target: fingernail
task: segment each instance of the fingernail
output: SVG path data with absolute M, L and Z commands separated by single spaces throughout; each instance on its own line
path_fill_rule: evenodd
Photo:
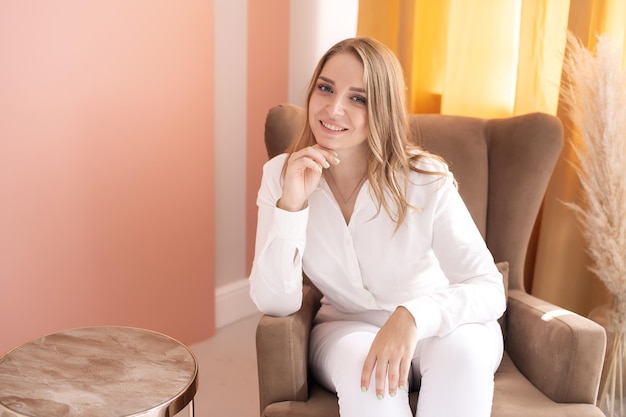
M 399 388 L 400 390 L 404 390 L 404 385 L 400 385 Z
M 330 167 L 330 163 L 328 161 L 324 161 L 324 164 L 325 168 L 329 168 Z
M 339 163 L 340 161 L 340 159 L 339 158 L 335 156 L 334 159 L 334 161 L 335 163 Z
M 317 168 L 320 173 L 324 172 L 323 171 L 322 168 L 318 166 L 318 168 Z
M 367 390 L 368 389 L 364 386 L 361 386 L 361 390 L 362 392 L 366 392 Z
M 378 400 L 382 400 L 383 399 L 383 395 L 379 394 L 377 394 L 377 398 Z
M 390 396 L 393 397 L 397 396 L 396 395 L 396 392 L 390 392 Z

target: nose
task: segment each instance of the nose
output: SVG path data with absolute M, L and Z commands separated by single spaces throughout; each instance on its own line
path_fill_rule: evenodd
M 341 98 L 338 95 L 333 97 L 330 101 L 328 105 L 328 111 L 330 116 L 333 117 L 339 116 L 343 115 L 345 110 L 343 102 Z

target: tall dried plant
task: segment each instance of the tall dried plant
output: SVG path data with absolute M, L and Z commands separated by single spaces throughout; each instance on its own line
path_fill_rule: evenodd
M 600 395 L 600 405 L 609 416 L 624 414 L 624 388 L 623 384 L 626 325 L 626 75 L 621 67 L 621 50 L 613 45 L 607 35 L 598 36 L 594 54 L 569 32 L 564 67 L 564 86 L 562 90 L 562 102 L 573 125 L 572 145 L 578 161 L 574 164 L 585 199 L 583 204 L 569 204 L 574 210 L 587 243 L 587 249 L 592 261 L 590 268 L 606 286 L 613 296 L 613 309 L 610 326 L 614 333 L 614 343 L 608 359 L 609 368 Z

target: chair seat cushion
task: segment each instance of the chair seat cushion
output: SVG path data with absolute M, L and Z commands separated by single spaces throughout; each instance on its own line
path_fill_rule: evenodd
M 551 400 L 540 391 L 522 375 L 506 352 L 500 366 L 495 375 L 495 387 L 492 416 L 497 417 L 563 417 L 570 416 L 581 417 L 604 416 L 600 409 L 591 404 L 573 404 L 556 403 Z
M 555 403 L 543 394 L 523 376 L 507 354 L 505 353 L 500 366 L 495 375 L 495 387 L 492 417 L 604 417 L 600 409 L 590 404 L 569 404 Z M 295 415 L 303 417 L 317 417 L 321 415 L 329 417 L 340 417 L 336 395 L 326 390 L 314 382 L 311 382 L 309 398 L 306 402 L 286 401 L 270 404 L 264 411 L 261 417 L 287 417 Z M 411 393 L 410 398 L 411 406 L 414 412 L 417 399 L 417 393 Z M 324 414 L 319 414 L 322 409 Z

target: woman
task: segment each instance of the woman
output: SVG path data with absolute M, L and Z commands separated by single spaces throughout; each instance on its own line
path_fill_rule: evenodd
M 287 153 L 266 162 L 258 198 L 259 213 L 255 256 L 251 277 L 251 296 L 261 312 L 284 317 L 300 309 L 303 270 L 324 296 L 311 333 L 309 366 L 316 380 L 338 395 L 341 416 L 412 416 L 408 401 L 409 384 L 421 383 L 417 411 L 417 417 L 490 416 L 493 393 L 493 376 L 502 357 L 502 336 L 497 320 L 506 308 L 502 279 L 483 240 L 460 197 L 452 174 L 441 159 L 410 144 L 402 69 L 393 53 L 379 42 L 364 37 L 347 39 L 333 46 L 319 61 L 308 90 L 305 130 Z

